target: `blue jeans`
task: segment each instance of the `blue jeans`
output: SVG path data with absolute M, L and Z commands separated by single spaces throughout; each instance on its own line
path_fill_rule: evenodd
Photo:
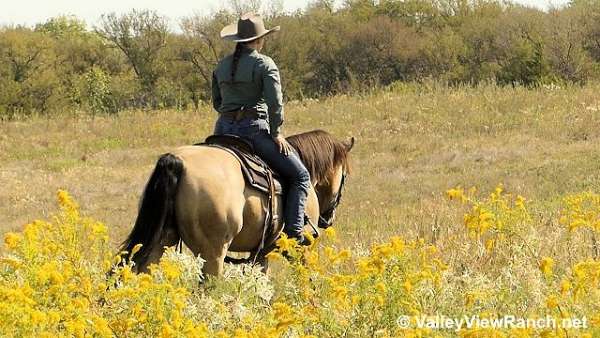
M 284 212 L 284 232 L 291 237 L 302 237 L 302 233 L 304 225 L 305 206 L 308 192 L 311 183 L 309 172 L 296 154 L 292 153 L 286 156 L 280 152 L 278 146 L 273 140 L 269 133 L 269 124 L 267 120 L 246 118 L 239 121 L 220 116 L 216 124 L 214 133 L 217 135 L 224 134 L 231 134 L 239 136 L 251 142 L 257 155 L 261 157 L 270 167 L 280 175 L 286 188 L 286 198 Z

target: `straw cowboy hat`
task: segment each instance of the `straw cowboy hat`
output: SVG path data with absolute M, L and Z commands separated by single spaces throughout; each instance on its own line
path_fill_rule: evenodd
M 281 30 L 279 25 L 271 29 L 265 29 L 264 23 L 262 18 L 260 15 L 252 13 L 246 13 L 240 17 L 237 23 L 229 25 L 223 28 L 220 34 L 222 39 L 230 40 L 237 42 L 249 42 L 267 35 L 273 32 Z

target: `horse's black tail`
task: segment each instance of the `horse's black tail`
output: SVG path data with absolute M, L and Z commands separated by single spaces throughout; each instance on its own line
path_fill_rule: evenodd
M 141 201 L 137 218 L 134 226 L 128 237 L 121 246 L 121 250 L 130 253 L 137 244 L 142 244 L 141 248 L 132 258 L 139 270 L 145 270 L 147 264 L 153 249 L 158 245 L 162 247 L 175 245 L 180 239 L 178 232 L 174 208 L 175 198 L 179 182 L 183 172 L 183 162 L 178 157 L 168 153 L 161 156 L 147 184 Z

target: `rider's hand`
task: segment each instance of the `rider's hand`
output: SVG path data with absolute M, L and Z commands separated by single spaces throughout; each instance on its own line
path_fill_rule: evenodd
M 286 140 L 283 136 L 279 135 L 277 137 L 273 137 L 274 142 L 276 143 L 279 148 L 279 151 L 286 156 L 287 156 L 292 152 L 291 147 L 291 146 Z

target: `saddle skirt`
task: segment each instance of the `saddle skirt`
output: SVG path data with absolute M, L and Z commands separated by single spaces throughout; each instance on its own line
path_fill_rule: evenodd
M 252 144 L 240 137 L 233 135 L 212 135 L 207 138 L 204 143 L 197 144 L 199 145 L 210 146 L 220 148 L 227 151 L 233 155 L 240 163 L 243 175 L 247 183 L 254 188 L 266 194 L 271 194 L 271 187 L 269 181 L 272 176 L 273 190 L 276 195 L 283 195 L 283 190 L 279 175 L 268 166 L 260 157 L 255 154 Z

